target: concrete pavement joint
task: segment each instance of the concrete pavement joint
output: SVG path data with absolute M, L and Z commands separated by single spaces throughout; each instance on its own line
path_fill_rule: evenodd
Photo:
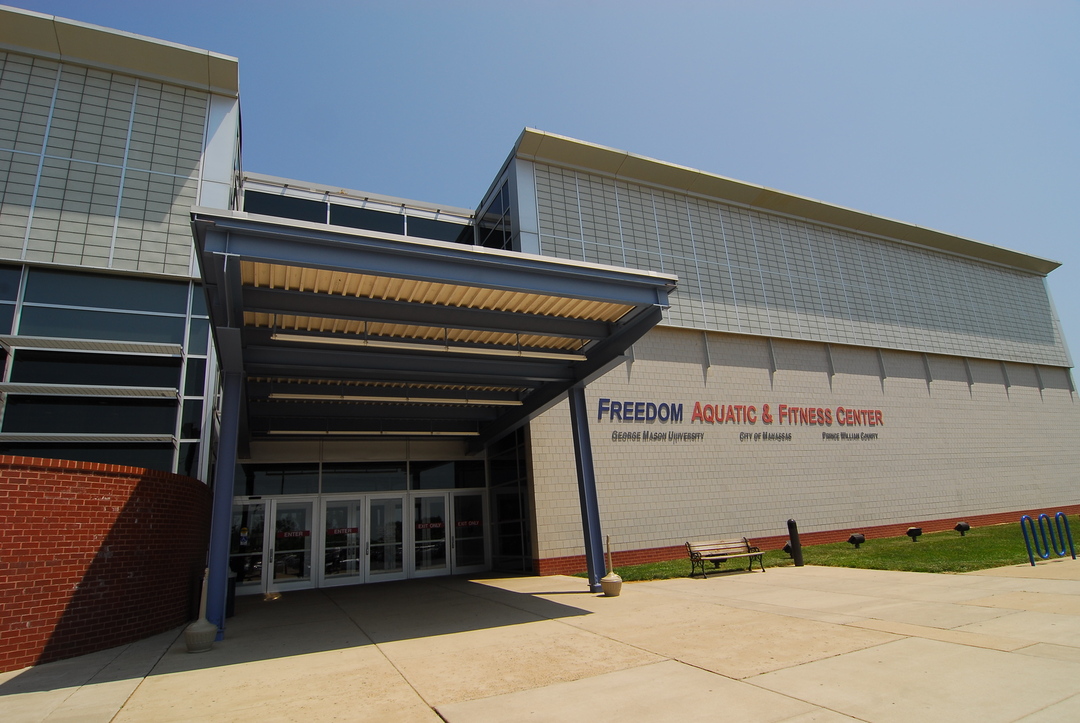
M 320 592 L 351 621 L 354 626 L 366 637 L 370 640 L 372 645 L 378 650 L 380 654 L 423 703 L 441 719 L 445 720 L 430 701 L 421 693 L 408 677 L 392 659 L 387 654 L 381 645 L 375 641 L 374 637 L 366 630 L 360 624 L 338 601 L 320 590 Z
M 177 629 L 177 633 L 173 638 L 168 645 L 163 648 L 149 668 L 136 685 L 124 699 L 110 719 L 110 722 L 116 719 L 122 709 L 133 697 L 143 685 L 148 677 L 153 674 L 154 670 L 186 629 L 187 624 Z M 125 645 L 125 650 L 130 647 Z M 119 658 L 119 654 L 115 657 Z

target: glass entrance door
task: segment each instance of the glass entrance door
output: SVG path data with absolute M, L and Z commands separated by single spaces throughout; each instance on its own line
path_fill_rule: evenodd
M 323 500 L 322 575 L 319 587 L 363 583 L 364 570 L 363 559 L 364 498 L 353 499 Z
M 437 493 L 413 497 L 413 575 L 418 577 L 449 573 L 450 559 L 448 552 L 448 502 L 446 493 Z
M 313 587 L 312 564 L 312 549 L 314 522 L 314 500 L 280 499 L 271 501 L 273 528 L 270 536 L 268 556 L 271 566 L 268 571 L 267 588 L 270 592 Z
M 486 569 L 488 562 L 488 549 L 485 519 L 485 495 L 478 493 L 456 492 L 452 494 L 453 506 L 453 573 L 477 572 Z
M 406 577 L 404 550 L 404 494 L 393 496 L 370 496 L 368 503 L 368 536 L 366 548 L 367 572 L 365 581 L 372 582 L 386 580 L 402 579 Z
M 237 593 L 246 594 L 354 584 L 487 570 L 490 563 L 490 545 L 487 533 L 486 494 L 477 491 L 429 490 L 414 492 L 375 492 L 356 494 L 340 493 L 323 497 L 275 497 L 259 500 L 235 500 L 231 516 L 230 567 L 237 575 Z
M 264 540 L 266 506 L 264 502 L 235 502 L 232 511 L 229 565 L 231 570 L 236 576 L 236 588 L 238 594 L 260 593 L 264 590 Z

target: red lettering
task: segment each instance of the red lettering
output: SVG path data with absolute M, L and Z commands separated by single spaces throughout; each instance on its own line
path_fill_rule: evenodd
M 691 424 L 695 421 L 702 421 L 702 417 L 701 406 L 700 402 L 695 402 L 694 407 L 691 418 Z
M 746 415 L 748 423 L 755 424 L 757 421 L 756 408 L 753 406 L 747 406 L 746 409 Z
M 714 407 L 710 404 L 706 404 L 703 408 L 703 417 L 704 421 L 711 424 L 715 422 Z
M 822 411 L 824 411 L 824 424 L 831 426 L 832 422 L 833 422 L 832 411 L 830 408 L 826 408 Z
M 786 417 L 787 419 L 788 409 L 786 404 L 780 404 L 779 406 L 778 417 L 780 424 L 783 424 Z
M 875 415 L 876 421 L 879 426 L 883 425 L 882 416 L 882 411 L 880 410 L 875 410 Z

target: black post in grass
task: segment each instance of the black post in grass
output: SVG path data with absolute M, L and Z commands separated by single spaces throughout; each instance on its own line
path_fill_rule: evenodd
M 794 561 L 794 565 L 798 567 L 804 566 L 803 556 L 802 552 L 801 543 L 797 526 L 797 522 L 793 519 L 789 519 L 787 522 L 789 532 L 790 544 L 791 549 L 790 553 Z

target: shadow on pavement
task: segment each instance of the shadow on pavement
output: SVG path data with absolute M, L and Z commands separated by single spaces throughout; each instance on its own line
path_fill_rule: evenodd
M 187 654 L 181 628 L 130 645 L 30 668 L 0 684 L 0 696 L 65 688 L 132 678 L 227 666 L 424 637 L 447 635 L 589 614 L 586 610 L 543 599 L 538 595 L 565 594 L 593 595 L 583 588 L 580 593 L 564 590 L 514 592 L 484 584 L 481 578 L 445 577 L 437 578 L 288 592 L 275 596 L 242 596 L 236 600 L 236 615 L 227 621 L 225 640 L 217 642 L 211 652 Z

